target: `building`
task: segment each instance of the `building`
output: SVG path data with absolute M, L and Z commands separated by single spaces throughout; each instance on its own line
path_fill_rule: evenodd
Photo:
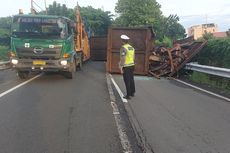
M 228 32 L 217 32 L 213 33 L 213 36 L 217 38 L 226 38 L 228 36 L 227 33 Z
M 204 35 L 202 34 L 209 33 L 214 33 L 218 32 L 218 28 L 216 24 L 212 23 L 210 23 L 208 24 L 196 25 L 189 28 L 188 31 L 188 36 L 194 36 L 194 38 L 195 40 L 202 37 Z

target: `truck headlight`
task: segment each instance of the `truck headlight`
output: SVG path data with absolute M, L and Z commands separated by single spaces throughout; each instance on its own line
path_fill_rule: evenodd
M 18 60 L 17 59 L 13 59 L 12 58 L 11 63 L 15 65 L 18 64 Z
M 62 63 L 60 64 L 64 66 L 67 65 L 67 61 L 65 60 L 63 60 L 59 63 Z

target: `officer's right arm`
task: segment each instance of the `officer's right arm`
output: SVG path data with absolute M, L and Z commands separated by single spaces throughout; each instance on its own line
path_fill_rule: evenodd
M 123 69 L 125 62 L 125 58 L 126 52 L 125 48 L 122 47 L 120 50 L 120 59 L 119 66 L 121 73 L 123 73 Z

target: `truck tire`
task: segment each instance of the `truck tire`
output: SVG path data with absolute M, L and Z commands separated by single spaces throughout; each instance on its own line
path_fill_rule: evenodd
M 69 79 L 73 79 L 75 77 L 76 73 L 76 60 L 74 60 L 71 67 L 71 71 L 65 72 L 64 71 L 64 76 Z
M 82 69 L 83 61 L 83 56 L 82 52 L 81 52 L 78 58 L 77 70 L 81 70 Z
M 83 61 L 82 54 L 81 55 L 80 60 L 78 65 L 78 69 L 81 70 L 82 68 Z
M 28 76 L 29 72 L 25 71 L 18 71 L 17 73 L 19 78 L 22 79 L 26 79 Z

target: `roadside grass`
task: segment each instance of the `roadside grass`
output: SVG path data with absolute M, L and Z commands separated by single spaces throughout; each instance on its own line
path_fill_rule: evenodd
M 0 61 L 3 61 L 8 59 L 8 56 L 9 46 L 0 46 Z
M 230 94 L 230 79 L 216 76 L 206 74 L 198 72 L 195 72 L 195 70 L 189 78 L 190 81 L 201 84 L 214 88 L 218 89 L 222 91 Z

